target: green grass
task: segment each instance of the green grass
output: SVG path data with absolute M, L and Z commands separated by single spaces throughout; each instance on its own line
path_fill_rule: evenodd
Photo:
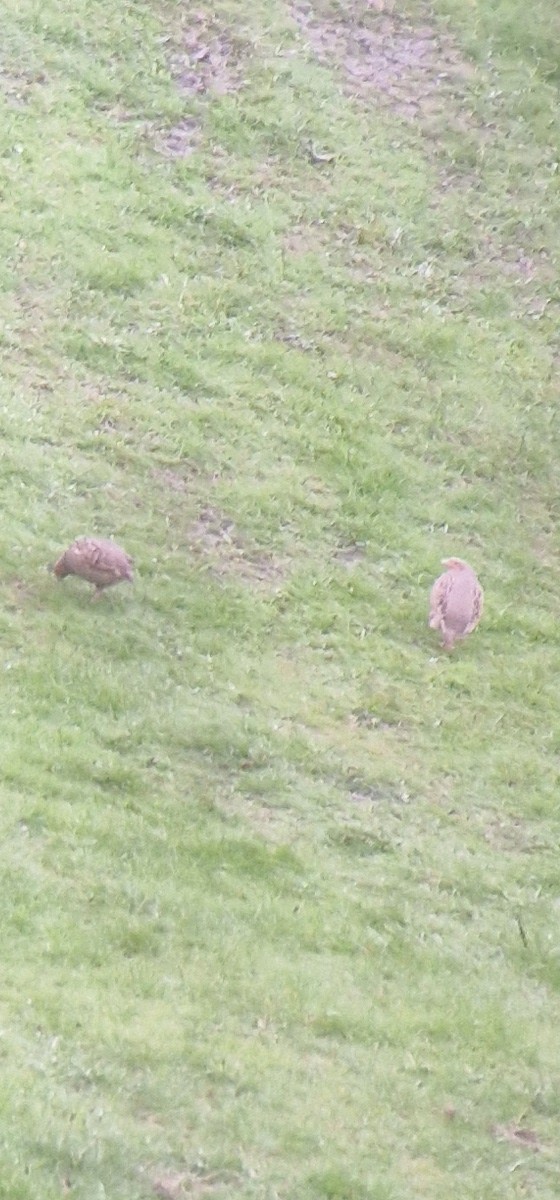
M 311 25 L 286 4 L 223 0 L 216 6 L 79 3 L 5 6 L 1 76 L 0 467 L 4 514 L 0 581 L 2 990 L 0 1000 L 0 1196 L 10 1200 L 211 1196 L 213 1200 L 505 1200 L 557 1196 L 560 979 L 558 851 L 560 744 L 557 523 L 560 491 L 558 407 L 558 18 L 539 0 L 530 12 L 516 0 L 409 2 L 399 18 L 358 3 L 317 0 Z M 471 559 L 487 591 L 482 627 L 449 658 L 426 626 L 427 589 L 448 553 Z M 90 532 L 114 537 L 135 557 L 137 581 L 92 605 L 81 581 L 57 583 L 46 568 L 72 537 Z M 383 67 L 420 26 L 433 32 L 428 54 L 382 98 L 370 76 L 346 72 L 361 20 L 361 39 L 383 31 Z

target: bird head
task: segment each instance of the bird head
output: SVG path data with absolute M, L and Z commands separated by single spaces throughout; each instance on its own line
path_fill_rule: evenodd
M 468 569 L 468 564 L 464 560 L 454 557 L 441 560 L 442 564 L 451 570 L 459 570 Z

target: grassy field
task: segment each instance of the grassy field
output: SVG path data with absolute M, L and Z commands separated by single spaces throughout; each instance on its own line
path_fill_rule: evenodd
M 560 962 L 559 425 L 559 14 L 518 0 L 404 0 L 222 1 L 196 4 L 8 0 L 3 10 L 1 160 L 0 409 L 3 528 L 0 578 L 2 979 L 0 1017 L 0 1197 L 10 1200 L 184 1200 L 553 1200 L 559 1183 Z M 487 592 L 481 629 L 447 657 L 427 625 L 427 592 L 445 554 L 471 560 Z M 47 566 L 78 533 L 111 535 L 135 557 L 137 580 L 93 605 L 82 581 L 56 582 Z

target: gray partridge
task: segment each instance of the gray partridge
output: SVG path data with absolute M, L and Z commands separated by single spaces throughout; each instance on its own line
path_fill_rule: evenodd
M 442 645 L 447 649 L 452 650 L 456 641 L 464 638 L 473 631 L 480 621 L 483 609 L 483 590 L 473 569 L 463 560 L 455 558 L 441 560 L 447 569 L 434 583 L 430 593 L 430 603 L 429 626 L 440 631 L 442 638 Z
M 54 572 L 59 580 L 69 575 L 76 575 L 94 584 L 96 590 L 93 597 L 95 599 L 101 595 L 104 589 L 123 581 L 133 582 L 133 560 L 114 542 L 100 538 L 80 537 L 71 544 L 54 565 Z

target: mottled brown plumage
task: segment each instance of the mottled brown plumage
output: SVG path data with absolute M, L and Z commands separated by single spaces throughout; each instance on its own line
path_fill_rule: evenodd
M 442 645 L 447 649 L 452 650 L 456 641 L 463 639 L 475 629 L 479 622 L 483 609 L 483 590 L 473 569 L 463 560 L 456 558 L 450 558 L 441 561 L 448 569 L 435 581 L 430 594 L 430 605 L 429 624 L 431 628 L 439 630 L 442 637 Z
M 104 589 L 124 581 L 133 581 L 132 559 L 114 542 L 99 538 L 82 537 L 75 540 L 62 555 L 54 566 L 54 573 L 60 579 L 70 575 L 76 575 L 95 585 L 94 598 L 98 598 Z

